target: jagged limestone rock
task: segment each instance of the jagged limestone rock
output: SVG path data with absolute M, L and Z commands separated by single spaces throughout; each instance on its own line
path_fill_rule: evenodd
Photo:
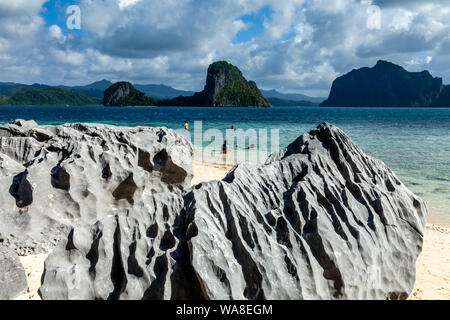
M 16 252 L 13 250 L 5 246 L 0 244 L 0 300 L 8 300 L 13 299 L 21 294 L 25 293 L 28 287 L 25 271 Z
M 39 126 L 33 121 L 18 120 L 0 127 L 0 185 L 3 190 L 0 194 L 0 237 L 6 245 L 16 250 L 19 254 L 24 255 L 49 251 L 58 241 L 70 225 L 90 225 L 110 213 L 112 209 L 127 208 L 134 203 L 141 201 L 142 195 L 163 192 L 180 192 L 191 184 L 192 168 L 191 159 L 193 152 L 190 142 L 180 135 L 166 128 L 118 127 L 101 124 L 69 124 L 58 126 Z
M 414 287 L 416 259 L 421 251 L 427 214 L 425 203 L 406 188 L 384 163 L 366 155 L 337 127 L 324 123 L 300 137 L 285 149 L 270 156 L 265 165 L 245 164 L 236 166 L 224 180 L 203 183 L 186 190 L 181 194 L 165 193 L 144 195 L 141 201 L 120 210 L 109 210 L 109 215 L 89 227 L 74 227 L 45 262 L 45 274 L 40 292 L 43 299 L 405 299 Z

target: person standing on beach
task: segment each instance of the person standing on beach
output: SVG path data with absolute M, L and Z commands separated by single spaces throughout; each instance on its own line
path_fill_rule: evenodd
M 186 131 L 189 131 L 189 126 L 187 121 L 184 121 L 184 127 Z
M 227 162 L 227 152 L 228 154 L 227 147 L 228 142 L 229 141 L 225 140 L 222 146 L 222 150 L 223 164 L 226 164 Z
M 225 140 L 222 147 L 222 154 L 226 154 L 228 153 L 227 150 L 227 146 L 228 142 L 229 141 Z
M 231 125 L 230 129 L 234 131 L 236 131 L 236 129 L 234 125 Z M 237 150 L 237 141 L 235 141 L 235 147 Z

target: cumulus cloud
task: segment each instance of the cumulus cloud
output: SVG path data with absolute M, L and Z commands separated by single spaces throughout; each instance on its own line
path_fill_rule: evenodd
M 135 4 L 140 1 L 142 0 L 118 0 L 118 4 L 121 9 L 122 9 Z
M 58 25 L 51 25 L 49 28 L 49 36 L 53 39 L 57 40 L 58 42 L 63 43 L 65 42 L 66 38 L 63 33 L 61 29 Z
M 432 62 L 433 58 L 431 56 L 427 56 L 423 58 L 417 57 L 413 57 L 404 63 L 409 67 L 411 67 L 417 69 L 415 66 L 422 66 L 426 64 L 430 64 Z
M 0 1 L 0 67 L 5 70 L 9 81 L 80 84 L 104 78 L 112 80 L 128 80 L 143 83 L 165 83 L 182 89 L 201 90 L 204 82 L 206 68 L 212 61 L 225 59 L 239 66 L 247 78 L 255 80 L 260 87 L 267 89 L 275 88 L 287 92 L 301 92 L 314 95 L 326 95 L 334 78 L 357 67 L 374 65 L 378 59 L 390 60 L 412 70 L 425 68 L 450 83 L 450 1 L 340 0 L 333 1 L 321 0 L 170 0 L 163 1 L 151 0 L 78 0 L 82 13 L 82 33 L 73 32 L 55 24 L 47 27 L 40 14 L 46 0 L 17 0 L 13 1 Z M 256 13 L 267 6 L 271 8 L 270 18 L 265 19 L 261 33 L 255 35 L 247 42 L 235 43 L 236 34 L 250 27 L 239 18 L 247 14 Z M 378 28 L 368 28 L 368 19 L 380 18 Z M 379 17 L 372 17 L 368 6 L 380 7 Z
M 29 81 L 31 77 L 38 78 L 41 72 L 42 54 L 38 48 L 40 45 L 39 39 L 45 24 L 39 13 L 46 0 L 18 0 L 16 1 L 0 1 L 0 68 L 4 81 Z

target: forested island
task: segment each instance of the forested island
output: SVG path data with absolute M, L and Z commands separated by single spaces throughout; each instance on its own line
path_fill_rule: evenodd
M 416 72 L 409 72 L 402 67 L 391 62 L 379 60 L 373 68 L 366 67 L 354 70 L 337 78 L 333 83 L 328 98 L 316 98 L 298 94 L 281 93 L 275 90 L 260 90 L 254 81 L 248 81 L 237 67 L 225 61 L 219 61 L 210 65 L 207 71 L 206 82 L 203 90 L 199 92 L 180 90 L 161 84 L 133 84 L 124 80 L 114 83 L 107 80 L 98 81 L 85 86 L 51 86 L 40 84 L 0 83 L 0 105 L 34 105 L 77 106 L 102 105 L 107 106 L 161 106 L 246 107 L 295 106 L 350 107 L 450 107 L 450 85 L 444 85 L 442 78 L 433 77 L 428 71 Z
M 386 61 L 381 60 L 372 68 L 366 67 L 352 71 L 336 79 L 333 83 L 329 97 L 320 106 L 347 107 L 450 107 L 450 86 L 443 85 L 443 78 L 435 78 L 428 71 L 416 72 L 409 72 L 400 66 Z
M 146 97 L 144 93 L 138 91 L 131 83 L 121 82 L 110 87 L 105 93 L 103 104 L 106 106 L 139 106 L 146 105 L 169 106 L 205 106 L 218 107 L 229 106 L 233 107 L 238 106 L 270 107 L 270 103 L 261 93 L 254 81 L 247 81 L 237 67 L 225 61 L 221 61 L 213 63 L 209 66 L 204 90 L 196 93 L 192 96 L 182 96 L 166 100 L 157 100 Z

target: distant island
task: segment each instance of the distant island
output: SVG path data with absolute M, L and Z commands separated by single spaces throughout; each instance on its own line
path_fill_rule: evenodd
M 152 99 L 148 97 L 142 92 L 136 89 L 131 83 L 127 82 L 119 82 L 110 86 L 104 93 L 103 105 L 106 106 L 152 106 L 157 104 L 157 101 Z
M 319 103 L 309 101 L 301 100 L 299 101 L 286 99 L 271 97 L 272 98 L 267 98 L 267 99 L 272 106 L 284 106 L 288 107 L 299 106 L 309 106 L 307 107 L 319 106 Z
M 130 83 L 123 82 L 114 84 L 106 90 L 103 102 L 104 106 L 140 106 L 145 105 L 168 106 L 194 106 L 217 107 L 231 106 L 232 107 L 240 106 L 249 107 L 270 107 L 270 103 L 261 93 L 254 81 L 247 81 L 237 67 L 225 61 L 219 61 L 210 65 L 207 72 L 206 84 L 203 91 L 195 93 L 191 96 L 182 96 L 166 100 L 157 100 L 146 97 L 145 94 L 139 91 Z
M 37 83 L 29 85 L 25 84 L 8 82 L 0 82 L 0 105 L 59 105 L 76 106 L 103 105 L 106 90 L 120 87 L 124 88 L 128 87 L 132 95 L 132 100 L 123 99 L 115 104 L 122 105 L 158 105 L 165 106 L 174 105 L 179 106 L 196 105 L 203 106 L 212 105 L 221 106 L 230 105 L 285 106 L 316 106 L 325 99 L 307 96 L 299 93 L 283 93 L 276 90 L 259 90 L 255 82 L 246 80 L 238 68 L 224 61 L 219 61 L 208 68 L 207 82 L 204 91 L 197 93 L 191 91 L 181 90 L 162 84 L 133 84 L 129 82 L 118 82 L 118 86 L 113 87 L 114 83 L 105 79 L 83 86 L 68 86 L 64 85 L 52 86 Z M 222 76 L 226 83 L 221 83 Z M 217 81 L 218 87 L 214 86 Z
M 51 86 L 37 83 L 30 85 L 8 82 L 0 82 L 0 105 L 76 105 L 80 106 L 91 105 L 102 105 L 105 90 L 114 84 L 110 81 L 105 79 L 83 86 Z M 146 96 L 154 99 L 163 100 L 185 95 L 188 96 L 195 92 L 179 90 L 173 88 L 162 84 L 157 85 L 153 84 L 144 85 L 140 84 L 133 85 L 139 90 L 145 93 Z
M 354 70 L 337 78 L 333 83 L 328 98 L 312 97 L 297 93 L 282 93 L 276 90 L 260 90 L 254 81 L 248 81 L 237 67 L 225 61 L 219 61 L 210 65 L 207 72 L 206 83 L 202 92 L 180 90 L 161 84 L 135 84 L 123 81 L 115 83 L 105 79 L 83 86 L 50 86 L 43 84 L 34 84 L 30 85 L 7 82 L 0 83 L 0 105 L 27 105 L 84 106 L 95 105 L 118 106 L 212 106 L 216 107 L 231 106 L 254 106 L 258 107 L 279 106 L 304 106 L 363 107 L 450 107 L 450 85 L 444 85 L 442 79 L 434 77 L 427 71 L 417 72 L 409 72 L 402 67 L 391 62 L 379 60 L 373 68 L 366 67 Z
M 400 66 L 389 62 L 380 60 L 372 69 L 367 67 L 352 71 L 338 78 L 333 82 L 329 97 L 320 106 L 349 107 L 450 107 L 450 86 L 443 85 L 442 78 L 438 78 L 432 77 L 428 71 L 416 72 L 409 72 Z
M 298 105 L 300 105 L 298 103 L 308 102 L 313 103 L 316 105 L 318 105 L 326 99 L 325 97 L 313 97 L 298 93 L 282 93 L 276 90 L 260 90 L 264 97 L 266 97 L 269 101 L 272 99 L 276 99 L 295 102 L 297 106 Z M 272 105 L 276 105 L 274 104 L 272 103 Z
M 19 86 L 21 87 L 16 87 L 0 95 L 0 105 L 84 105 L 98 105 L 101 103 L 101 99 L 74 91 L 55 87 L 45 87 Z

